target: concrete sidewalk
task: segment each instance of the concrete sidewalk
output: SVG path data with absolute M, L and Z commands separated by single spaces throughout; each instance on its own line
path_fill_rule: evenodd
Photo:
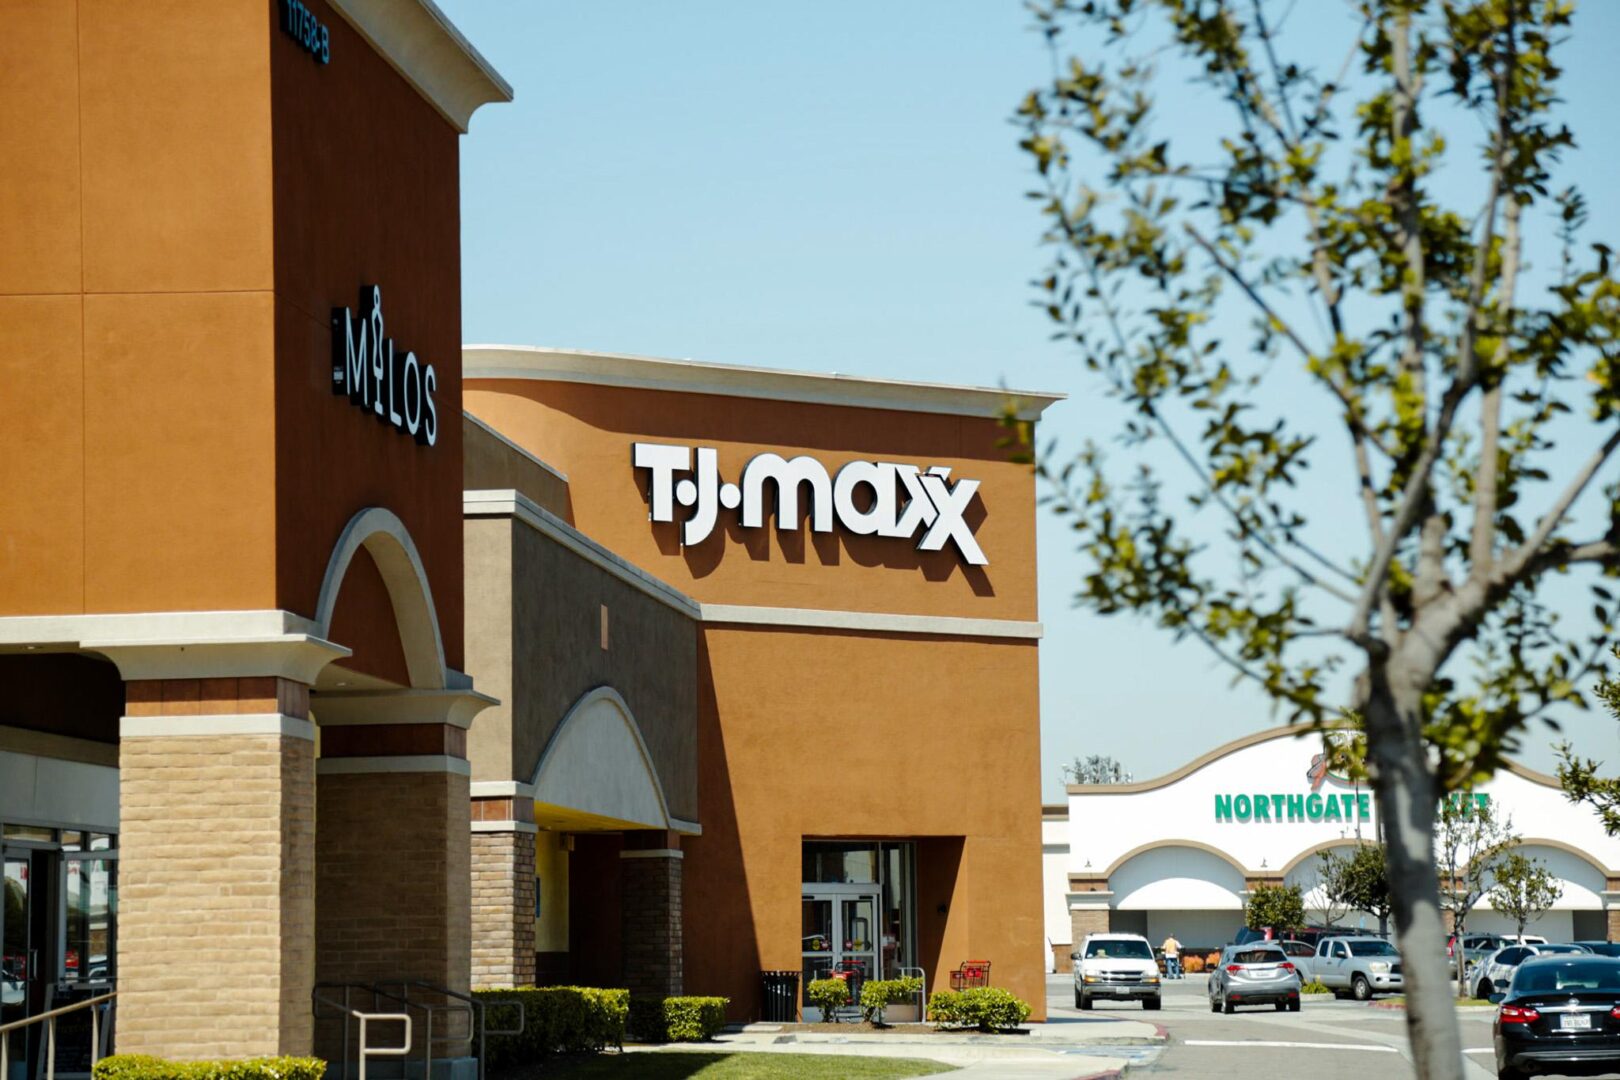
M 1154 1023 L 1087 1017 L 1027 1025 L 1025 1034 L 995 1035 L 972 1032 L 935 1032 L 927 1025 L 907 1025 L 887 1033 L 804 1032 L 787 1025 L 754 1024 L 724 1032 L 708 1043 L 655 1047 L 626 1047 L 627 1052 L 701 1052 L 804 1053 L 924 1059 L 950 1065 L 962 1070 L 948 1075 L 969 1080 L 1071 1080 L 1122 1075 L 1131 1064 L 1151 1058 L 1165 1041 L 1165 1031 Z

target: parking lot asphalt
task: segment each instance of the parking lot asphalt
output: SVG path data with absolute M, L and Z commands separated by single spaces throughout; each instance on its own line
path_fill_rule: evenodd
M 1299 1013 L 1277 1012 L 1271 1006 L 1240 1009 L 1231 1016 L 1209 1012 L 1205 979 L 1200 974 L 1165 983 L 1164 1006 L 1156 1014 L 1131 1003 L 1110 1008 L 1100 1003 L 1088 1014 L 1074 1009 L 1071 975 L 1055 975 L 1048 978 L 1049 1022 L 1059 1024 L 1096 1017 L 1152 1021 L 1164 1027 L 1167 1042 L 1131 1063 L 1128 1075 L 1200 1078 L 1242 1078 L 1309 1075 L 1314 1080 L 1405 1080 L 1416 1076 L 1407 1044 L 1404 1011 L 1356 1002 L 1307 997 Z M 1491 1009 L 1458 1010 L 1470 1077 L 1496 1077 L 1491 1048 Z

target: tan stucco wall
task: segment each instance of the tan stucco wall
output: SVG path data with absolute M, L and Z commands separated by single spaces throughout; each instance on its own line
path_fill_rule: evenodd
M 568 711 L 588 692 L 603 686 L 616 690 L 631 711 L 662 785 L 672 815 L 692 820 L 696 813 L 697 627 L 692 618 L 631 586 L 525 524 L 510 518 L 469 518 L 466 527 L 468 672 L 501 703 L 476 717 L 468 737 L 474 780 L 531 780 L 542 753 Z M 601 610 L 609 612 L 609 648 L 601 646 Z

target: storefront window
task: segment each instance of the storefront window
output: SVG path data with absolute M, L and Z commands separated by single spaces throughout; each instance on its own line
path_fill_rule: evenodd
M 803 881 L 807 883 L 877 883 L 879 871 L 879 845 L 871 843 L 823 842 L 806 842 L 803 846 Z
M 884 978 L 898 978 L 900 968 L 914 965 L 914 863 L 915 847 L 910 844 L 883 844 L 884 863 L 881 901 L 882 905 L 882 969 Z
M 66 860 L 66 872 L 63 978 L 68 981 L 105 981 L 113 975 L 113 929 L 116 912 L 116 861 L 109 858 L 81 858 Z
M 27 842 L 52 843 L 56 841 L 55 829 L 11 824 L 5 824 L 3 831 L 4 839 Z
M 857 969 L 868 977 L 894 978 L 916 964 L 915 933 L 915 844 L 907 842 L 887 843 L 844 841 L 810 841 L 803 844 L 803 902 L 801 928 L 805 980 L 834 971 Z

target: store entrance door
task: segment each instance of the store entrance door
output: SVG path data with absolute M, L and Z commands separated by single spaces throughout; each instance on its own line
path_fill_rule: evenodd
M 0 848 L 0 890 L 4 891 L 0 909 L 0 1025 L 45 1012 L 49 993 L 49 923 L 51 870 L 55 852 L 23 848 Z M 40 1025 L 35 1025 L 0 1037 L 8 1039 L 8 1073 L 2 1080 L 20 1080 L 36 1074 L 42 1041 Z
M 879 893 L 870 885 L 805 884 L 802 890 L 802 970 L 801 993 L 806 1023 L 821 1020 L 820 1010 L 809 1004 L 808 985 L 811 980 L 829 977 L 837 973 L 851 973 L 853 990 L 859 983 L 878 977 Z

